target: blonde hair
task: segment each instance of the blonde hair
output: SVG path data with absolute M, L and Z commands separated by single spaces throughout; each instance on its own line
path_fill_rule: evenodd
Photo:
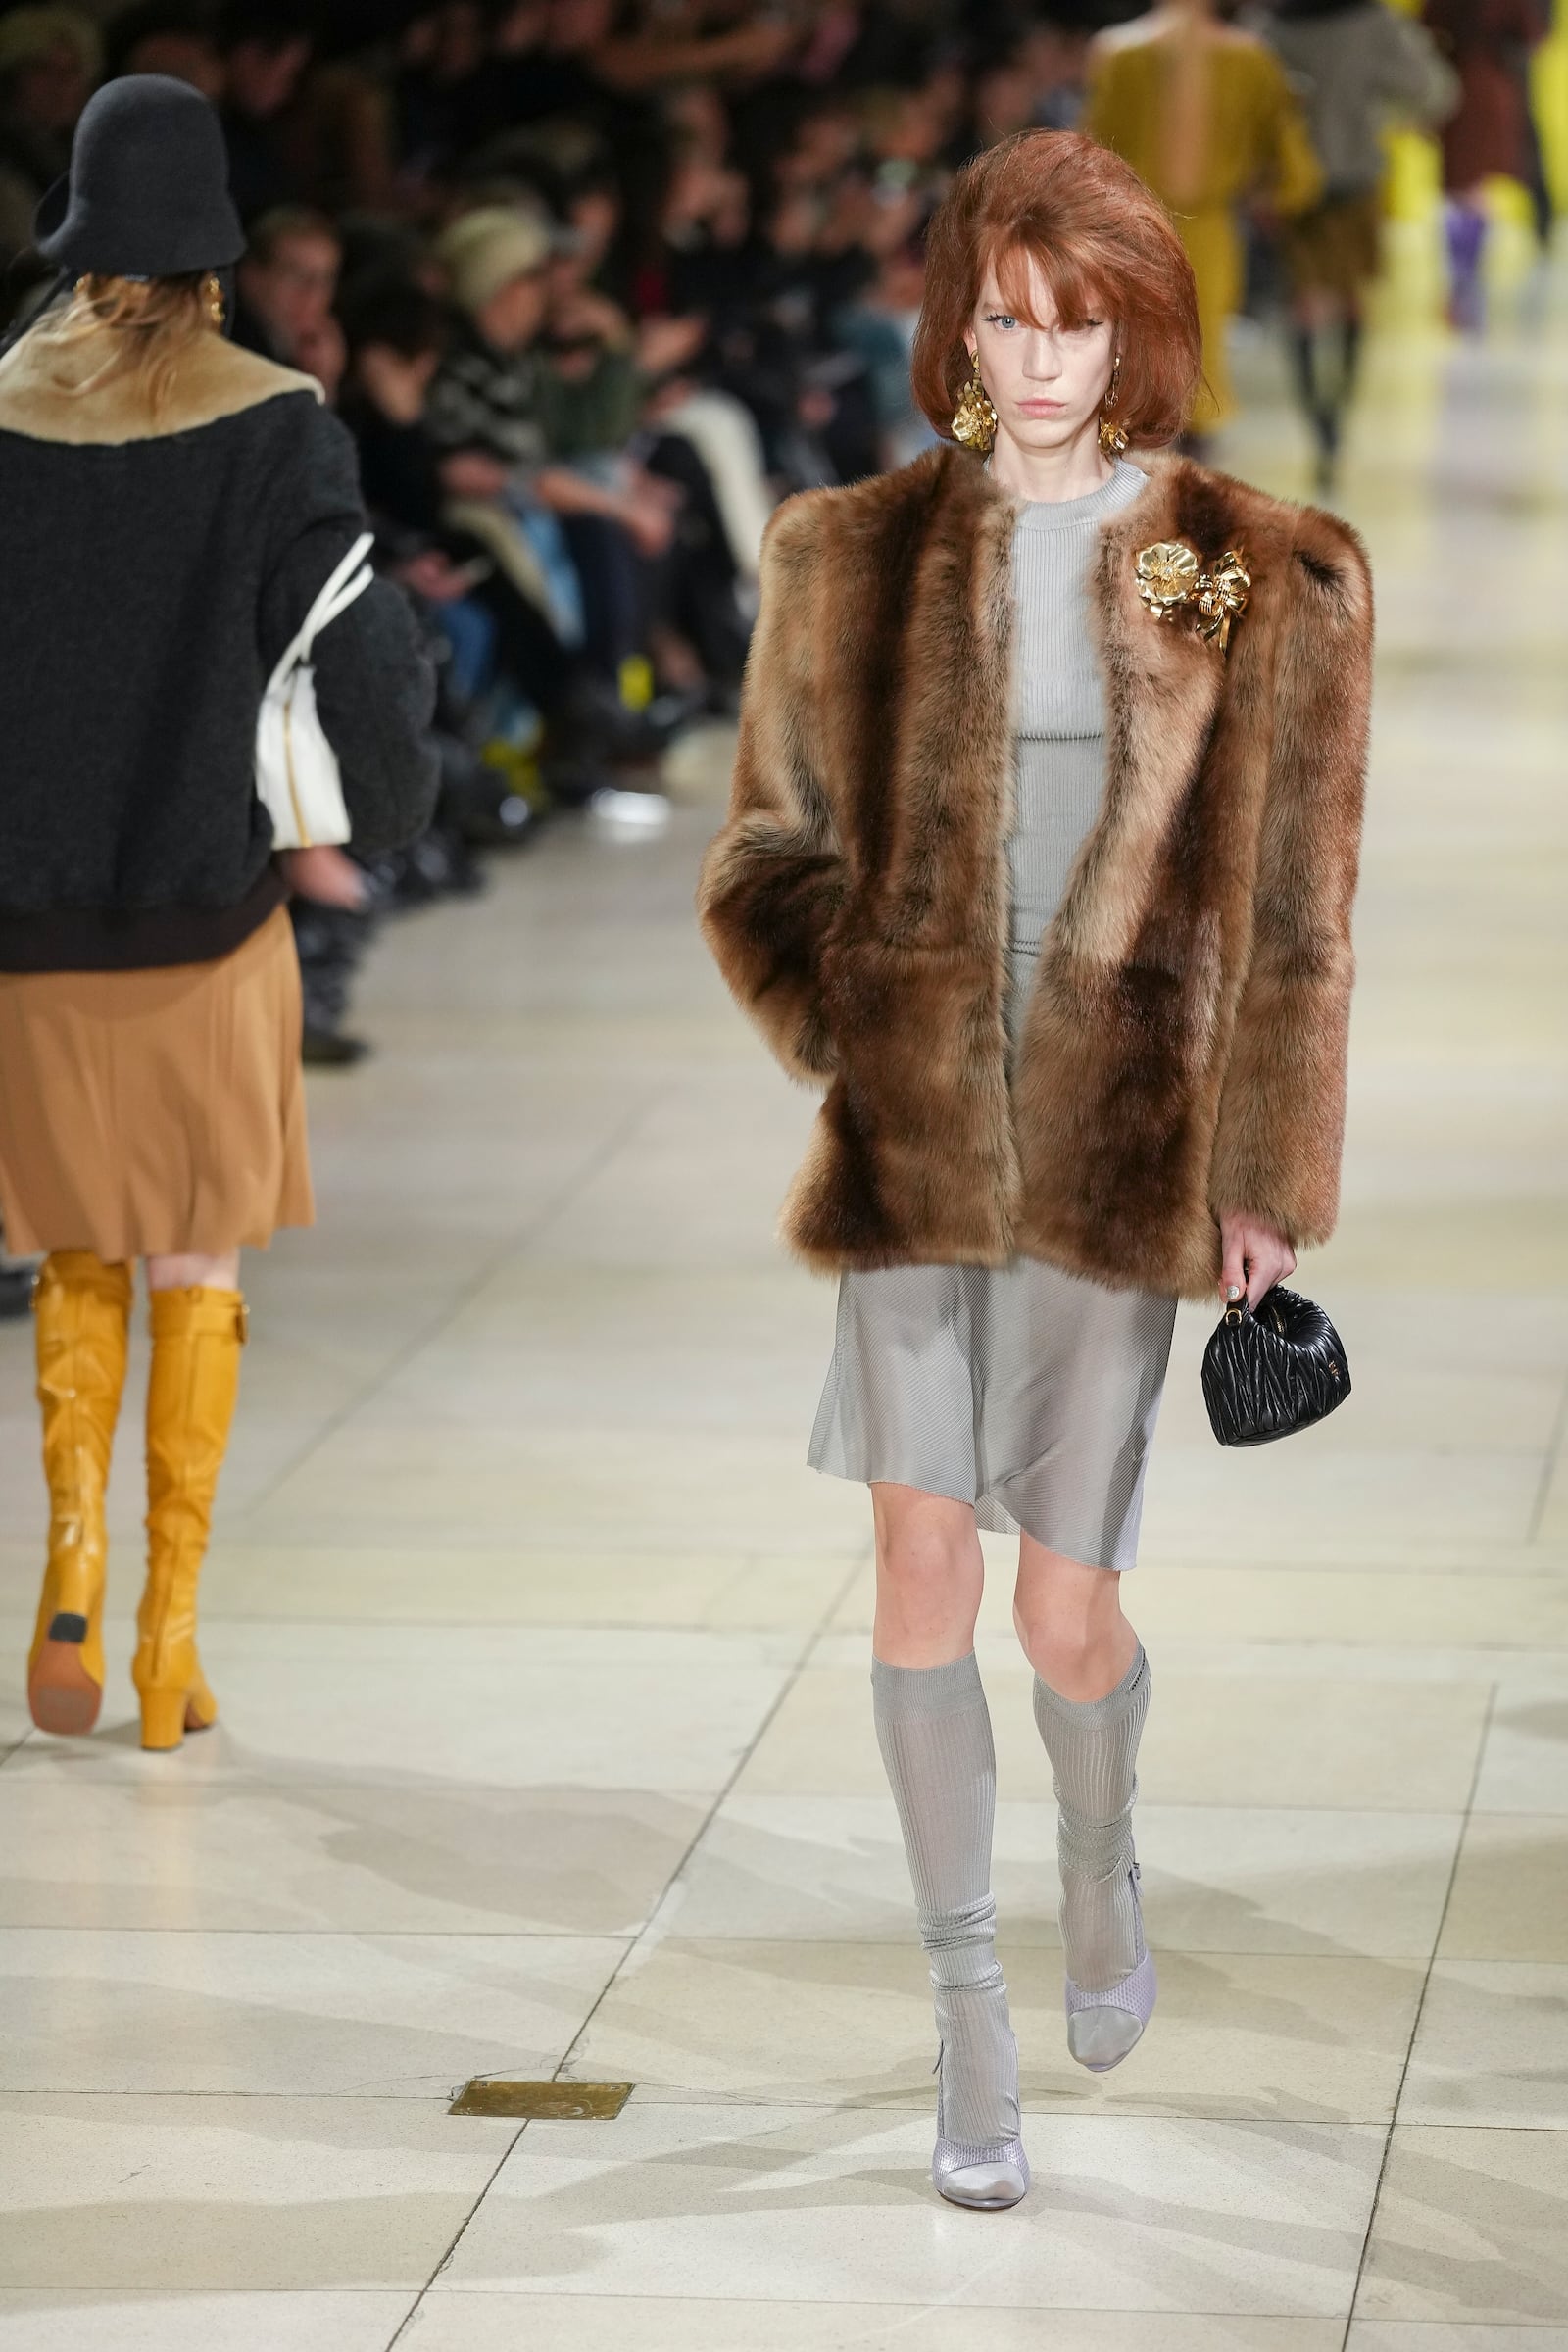
M 90 272 L 78 279 L 69 303 L 41 318 L 32 333 L 65 355 L 88 351 L 96 342 L 103 352 L 100 364 L 85 374 L 61 373 L 55 387 L 68 397 L 84 395 L 119 377 L 140 379 L 157 414 L 172 398 L 182 358 L 195 335 L 215 330 L 220 321 L 213 316 L 215 281 L 209 271 L 141 280 Z

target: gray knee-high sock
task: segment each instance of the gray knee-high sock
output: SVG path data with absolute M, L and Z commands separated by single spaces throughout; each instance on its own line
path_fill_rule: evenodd
M 1033 1699 L 1036 1721 L 1052 1765 L 1058 1807 L 1058 1856 L 1062 1887 L 1060 1922 L 1066 1973 L 1084 1991 L 1108 1991 L 1142 1961 L 1145 1949 L 1137 1903 L 1129 1876 L 1133 1850 L 1130 1821 L 1137 1790 L 1135 1762 L 1150 1696 L 1150 1672 L 1142 1644 L 1124 1678 L 1109 1694 L 1091 1702 L 1069 1702 L 1036 1676 Z
M 943 2126 L 948 2138 L 980 2148 L 1018 2135 L 1016 2045 L 1010 2029 L 1005 1987 L 994 1949 L 995 1902 L 990 1884 L 995 1803 L 995 1756 L 990 1718 L 976 1661 L 974 1654 L 933 1669 L 903 1669 L 872 1659 L 873 1703 L 878 1739 L 901 1822 L 914 1891 L 920 1939 L 928 1955 L 942 2057 Z

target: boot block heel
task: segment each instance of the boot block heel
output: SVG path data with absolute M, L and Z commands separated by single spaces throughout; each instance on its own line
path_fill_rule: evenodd
M 186 1729 L 187 1695 L 184 1691 L 158 1690 L 140 1693 L 141 1744 L 144 1750 L 169 1751 L 176 1749 L 182 1744 Z
M 142 1749 L 161 1753 L 178 1749 L 186 1736 L 209 1730 L 217 1720 L 219 1706 L 204 1679 L 200 1675 L 193 1686 L 176 1690 L 159 1689 L 139 1690 Z

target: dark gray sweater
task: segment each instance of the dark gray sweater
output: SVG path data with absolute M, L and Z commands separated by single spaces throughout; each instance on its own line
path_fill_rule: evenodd
M 269 818 L 253 787 L 257 712 L 265 681 L 327 576 L 363 526 L 355 455 L 347 432 L 298 381 L 245 355 L 203 355 L 215 381 L 194 383 L 178 429 L 103 439 L 102 402 L 50 401 L 20 345 L 0 372 L 0 970 L 129 967 L 207 959 L 231 951 L 279 902 Z M 407 842 L 428 821 L 437 776 L 428 731 L 434 684 L 402 592 L 379 581 L 318 638 L 314 658 L 319 715 L 340 760 L 356 847 L 372 851 Z

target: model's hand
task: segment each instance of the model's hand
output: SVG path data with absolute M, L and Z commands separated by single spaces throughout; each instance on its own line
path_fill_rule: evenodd
M 286 852 L 279 855 L 279 863 L 287 887 L 297 896 L 327 906 L 350 911 L 362 910 L 369 898 L 369 886 L 364 871 L 339 849 L 324 844 Z
M 675 531 L 675 514 L 669 502 L 643 485 L 638 485 L 621 504 L 620 518 L 640 554 L 649 559 L 661 557 L 671 544 Z
M 426 550 L 394 566 L 392 576 L 430 603 L 457 602 L 471 592 L 474 582 L 471 571 L 457 564 L 440 550 Z
M 489 454 L 478 450 L 453 451 L 441 461 L 439 470 L 443 485 L 452 496 L 466 498 L 490 498 L 502 496 L 511 484 L 510 470 L 502 462 Z
M 1223 1252 L 1220 1291 L 1227 1301 L 1245 1292 L 1249 1307 L 1255 1307 L 1269 1290 L 1296 1270 L 1297 1255 L 1284 1236 L 1264 1222 L 1247 1216 L 1229 1215 L 1221 1219 Z

